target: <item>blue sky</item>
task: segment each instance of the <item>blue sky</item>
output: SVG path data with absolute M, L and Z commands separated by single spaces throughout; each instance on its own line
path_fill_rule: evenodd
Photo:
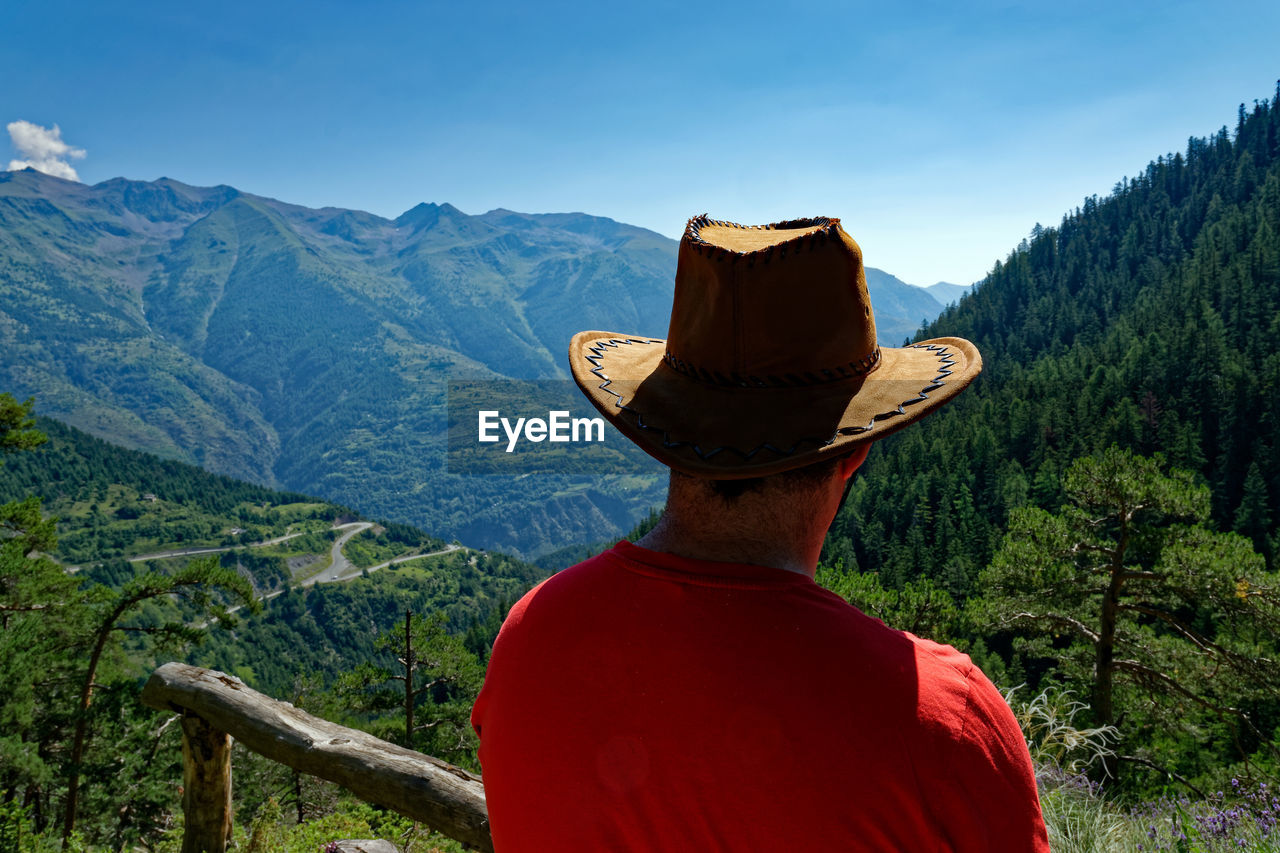
M 150 180 L 164 175 L 197 185 L 223 184 L 305 205 L 350 207 L 392 217 L 421 201 L 450 202 L 471 214 L 499 207 L 531 212 L 584 211 L 678 235 L 692 214 L 756 223 L 816 214 L 840 216 L 870 263 L 913 283 L 977 280 L 1039 222 L 1056 225 L 1065 211 L 1197 136 L 1234 124 L 1236 104 L 1272 97 L 1280 71 L 1280 3 L 845 3 L 340 3 L 70 3 L 49 0 L 6 8 L 0 42 L 0 125 L 19 120 L 61 129 L 63 141 L 86 151 L 71 164 L 88 184 L 116 176 Z M 20 155 L 0 135 L 0 166 Z

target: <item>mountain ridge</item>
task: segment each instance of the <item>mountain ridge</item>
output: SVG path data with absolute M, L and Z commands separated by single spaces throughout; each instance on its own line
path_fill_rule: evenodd
M 583 489 L 580 482 L 554 479 L 534 488 L 461 481 L 444 472 L 445 379 L 569 379 L 562 352 L 572 334 L 587 327 L 665 337 L 674 280 L 677 242 L 647 229 L 581 213 L 522 213 L 501 208 L 470 216 L 449 203 L 421 202 L 393 219 L 338 207 L 309 208 L 224 186 L 194 187 L 167 177 L 149 183 L 116 177 L 91 186 L 25 170 L 0 173 L 0 282 L 8 294 L 0 308 L 1 388 L 39 397 L 40 410 L 98 436 L 266 485 L 304 491 L 374 514 L 524 554 L 619 535 L 662 498 L 663 471 L 641 459 L 640 479 Z M 896 344 L 942 309 L 925 291 L 868 267 L 883 341 Z
M 420 204 L 395 220 L 337 208 L 309 209 L 225 187 L 194 188 L 169 179 L 147 183 L 114 178 L 91 187 L 29 171 L 4 173 L 0 182 L 0 278 L 7 296 L 0 310 L 0 336 L 8 352 L 0 371 L 6 389 L 39 396 L 41 411 L 99 436 L 260 483 L 303 490 L 402 521 L 479 536 L 479 544 L 537 548 L 537 543 L 492 540 L 474 516 L 503 491 L 494 484 L 451 484 L 452 496 L 442 496 L 444 378 L 565 377 L 560 350 L 579 322 L 657 334 L 665 332 L 675 245 L 651 231 L 582 215 L 523 215 L 505 211 L 472 218 L 451 205 Z M 553 513 L 543 526 L 594 539 L 624 530 L 660 496 L 654 477 L 648 493 L 617 503 L 600 492 L 572 490 L 573 499 L 558 511 L 557 483 L 528 502 L 537 516 Z M 436 508 L 405 508 L 402 497 L 426 491 L 436 496 Z M 516 225 L 538 231 L 530 239 Z M 369 483 L 370 468 L 383 476 Z

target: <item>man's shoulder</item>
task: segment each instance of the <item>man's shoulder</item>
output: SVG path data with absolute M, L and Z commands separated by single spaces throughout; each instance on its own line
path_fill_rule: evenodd
M 878 683 L 882 690 L 907 690 L 920 696 L 922 713 L 955 726 L 975 689 L 987 696 L 1000 695 L 967 655 L 952 647 L 889 626 L 801 575 L 793 582 L 757 591 L 779 617 L 771 629 L 781 632 L 778 641 L 804 643 L 796 647 L 816 668 L 826 664 L 831 685 L 848 681 L 861 691 L 867 683 Z M 652 581 L 680 583 L 669 578 L 670 565 L 636 564 L 637 550 L 623 544 L 559 571 L 530 590 L 512 607 L 501 631 L 509 641 L 537 639 L 559 644 L 578 624 L 601 621 L 601 611 L 617 612 L 639 606 L 632 596 Z
M 585 587 L 600 582 L 600 573 L 609 569 L 609 550 L 569 567 L 559 570 L 530 589 L 512 606 L 503 626 L 519 627 L 536 602 L 539 609 L 547 607 L 572 607 L 575 600 L 585 594 Z
M 961 680 L 967 679 L 976 669 L 969 656 L 952 647 L 893 628 L 807 578 L 785 574 L 798 582 L 763 590 L 767 595 L 779 595 L 776 603 L 780 611 L 790 608 L 794 616 L 805 619 L 804 632 L 822 634 L 831 645 L 832 654 L 849 651 L 851 645 L 896 659 L 905 655 L 917 660 L 917 667 L 936 673 L 947 673 Z M 621 544 L 555 573 L 531 589 L 512 607 L 504 628 L 519 629 L 527 618 L 535 614 L 550 619 L 572 618 L 584 606 L 628 594 L 627 583 L 636 583 L 636 569 L 652 571 L 651 577 L 670 580 L 669 566 L 655 566 L 636 562 L 637 549 L 628 543 Z

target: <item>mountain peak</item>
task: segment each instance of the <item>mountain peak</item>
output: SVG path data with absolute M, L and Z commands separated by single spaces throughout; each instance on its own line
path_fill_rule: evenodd
M 442 205 L 429 202 L 421 202 L 408 210 L 395 219 L 394 223 L 397 228 L 412 227 L 415 231 L 433 227 L 437 224 L 442 217 L 451 218 L 458 213 L 457 209 L 446 203 Z
M 30 166 L 21 169 L 0 171 L 0 181 L 5 182 L 15 181 L 30 184 L 41 182 L 69 185 L 80 185 L 80 182 L 70 180 L 42 172 Z
M 961 285 L 953 283 L 940 281 L 925 288 L 937 301 L 944 305 L 953 304 L 966 294 L 972 292 L 974 285 Z

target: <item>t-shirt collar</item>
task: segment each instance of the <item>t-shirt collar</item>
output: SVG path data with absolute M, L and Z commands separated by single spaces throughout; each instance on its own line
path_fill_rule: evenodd
M 693 559 L 666 552 L 654 551 L 624 540 L 617 543 L 610 553 L 618 557 L 631 568 L 657 575 L 673 575 L 672 580 L 734 585 L 771 586 L 813 585 L 814 581 L 806 575 L 780 568 L 732 562 L 722 562 Z

